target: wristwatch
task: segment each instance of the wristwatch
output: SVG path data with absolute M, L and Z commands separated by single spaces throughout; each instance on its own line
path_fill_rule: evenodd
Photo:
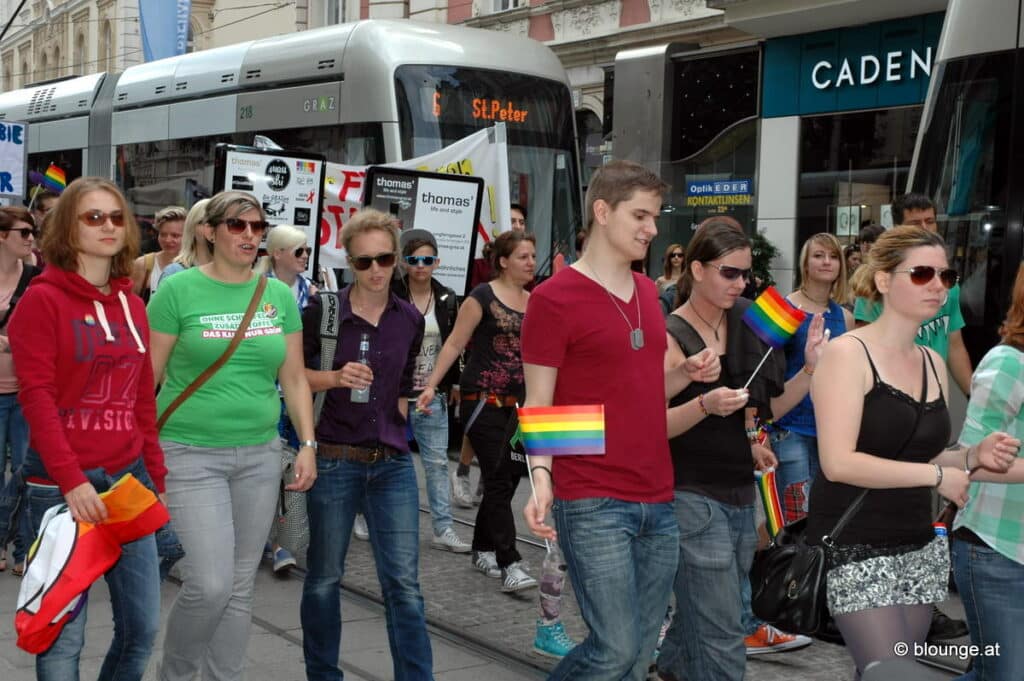
M 314 452 L 318 452 L 318 446 L 317 441 L 313 440 L 304 440 L 299 443 L 300 448 L 304 447 L 308 447 L 312 448 Z

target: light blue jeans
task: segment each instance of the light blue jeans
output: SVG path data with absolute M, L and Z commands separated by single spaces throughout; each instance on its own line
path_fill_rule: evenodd
M 584 620 L 590 629 L 587 638 L 566 655 L 549 676 L 549 681 L 567 681 L 581 679 L 589 681 L 644 681 L 654 652 L 661 624 L 668 604 L 679 551 L 678 526 L 671 503 L 650 504 L 607 498 L 586 498 L 572 501 L 556 500 L 553 509 L 560 545 L 565 555 L 570 579 Z
M 972 644 L 979 646 L 981 654 L 975 656 L 972 670 L 957 681 L 1001 681 L 1005 679 L 1020 678 L 1024 665 L 1024 566 L 987 547 L 979 546 L 953 538 L 952 547 L 952 560 L 955 580 L 964 606 Z M 998 654 L 985 655 L 986 646 L 999 645 Z M 987 652 L 995 653 L 994 648 Z
M 262 445 L 214 449 L 161 440 L 168 471 L 166 482 L 167 506 L 185 554 L 182 560 L 183 583 L 167 619 L 164 652 L 159 674 L 161 681 L 189 681 L 201 670 L 204 681 L 239 680 L 243 676 L 250 625 L 254 581 L 277 502 L 281 472 L 280 440 L 276 438 Z
M 453 525 L 448 477 L 448 459 L 447 455 L 448 435 L 448 414 L 447 399 L 444 394 L 437 394 L 430 406 L 431 414 L 416 411 L 414 401 L 410 401 L 409 406 L 410 421 L 413 435 L 417 443 L 425 475 L 427 496 L 431 512 L 433 532 L 437 537 Z
M 24 418 L 16 393 L 0 395 L 0 490 L 4 487 L 23 463 L 29 446 L 29 435 L 27 423 Z M 23 510 L 20 510 L 14 520 L 17 526 L 14 542 L 13 563 L 18 564 L 23 563 L 32 540 L 32 530 L 29 526 Z M 8 444 L 10 448 L 10 476 L 6 474 L 7 468 L 5 462 Z M 0 550 L 6 549 L 6 546 L 0 546 Z
M 780 429 L 772 434 L 772 448 L 779 462 L 776 475 L 776 487 L 786 523 L 797 521 L 807 515 L 810 487 L 820 469 L 817 438 L 784 429 Z
M 675 495 L 675 511 L 679 526 L 679 561 L 674 590 L 677 603 L 677 612 L 663 642 L 658 662 L 658 667 L 682 679 L 700 679 L 704 681 L 742 681 L 745 671 L 746 656 L 744 637 L 749 634 L 749 574 L 757 542 L 753 506 L 733 506 L 693 492 L 677 491 Z

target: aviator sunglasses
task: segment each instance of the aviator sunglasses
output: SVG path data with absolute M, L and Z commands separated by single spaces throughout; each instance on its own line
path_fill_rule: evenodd
M 7 228 L 0 231 L 9 232 L 14 232 L 19 233 L 22 238 L 27 239 L 31 236 L 32 237 L 39 238 L 40 234 L 39 230 L 30 228 Z
M 269 225 L 266 221 L 260 220 L 250 221 L 235 217 L 233 218 L 227 218 L 221 221 L 227 228 L 228 232 L 232 234 L 239 235 L 244 233 L 247 226 L 251 231 L 254 236 L 260 236 L 265 232 Z
M 428 255 L 421 255 L 417 256 L 413 255 L 409 255 L 404 258 L 406 263 L 410 266 L 433 266 L 438 256 Z
M 931 266 L 916 266 L 903 270 L 893 270 L 893 273 L 909 273 L 911 282 L 918 286 L 922 286 L 931 282 L 937 274 L 942 284 L 946 289 L 950 289 L 958 282 L 959 276 L 957 270 L 948 268 L 941 269 Z
M 125 223 L 125 217 L 123 213 L 119 211 L 108 213 L 98 210 L 88 210 L 79 214 L 78 217 L 82 222 L 90 227 L 101 227 L 109 220 L 114 227 L 123 227 Z
M 741 277 L 745 280 L 749 281 L 751 279 L 752 271 L 751 269 L 743 269 L 732 266 L 720 264 L 707 263 L 709 266 L 717 268 L 724 279 L 731 281 L 733 281 Z
M 364 271 L 370 269 L 374 261 L 382 268 L 392 267 L 396 261 L 396 253 L 384 253 L 376 256 L 362 256 L 350 257 L 349 260 L 357 271 Z

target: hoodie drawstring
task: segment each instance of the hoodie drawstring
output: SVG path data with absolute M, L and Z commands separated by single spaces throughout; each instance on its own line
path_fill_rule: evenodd
M 122 290 L 117 293 L 122 309 L 125 315 L 127 324 L 132 335 L 136 343 L 137 349 L 140 354 L 145 354 L 146 349 L 135 325 L 130 309 L 127 298 Z
M 93 301 L 95 311 L 96 311 L 98 321 L 105 334 L 105 340 L 112 343 L 115 339 L 112 333 L 102 305 L 97 299 Z

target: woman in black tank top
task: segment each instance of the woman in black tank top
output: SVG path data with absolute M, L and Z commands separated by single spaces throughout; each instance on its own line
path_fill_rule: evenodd
M 903 226 L 887 231 L 873 246 L 868 262 L 855 274 L 855 295 L 883 301 L 883 314 L 873 323 L 831 342 L 812 380 L 811 394 L 814 403 L 822 469 L 811 490 L 807 536 L 814 542 L 829 534 L 852 500 L 865 488 L 871 491 L 841 534 L 833 538 L 835 548 L 830 554 L 827 590 L 829 607 L 856 665 L 857 679 L 869 663 L 895 656 L 895 643 L 924 643 L 931 619 L 932 604 L 945 599 L 949 565 L 947 540 L 931 528 L 931 487 L 960 506 L 966 501 L 968 482 L 964 456 L 988 458 L 1001 446 L 994 438 L 972 450 L 943 450 L 951 432 L 945 399 L 946 365 L 935 352 L 915 345 L 918 328 L 941 308 L 957 275 L 948 268 L 943 239 L 920 228 Z

